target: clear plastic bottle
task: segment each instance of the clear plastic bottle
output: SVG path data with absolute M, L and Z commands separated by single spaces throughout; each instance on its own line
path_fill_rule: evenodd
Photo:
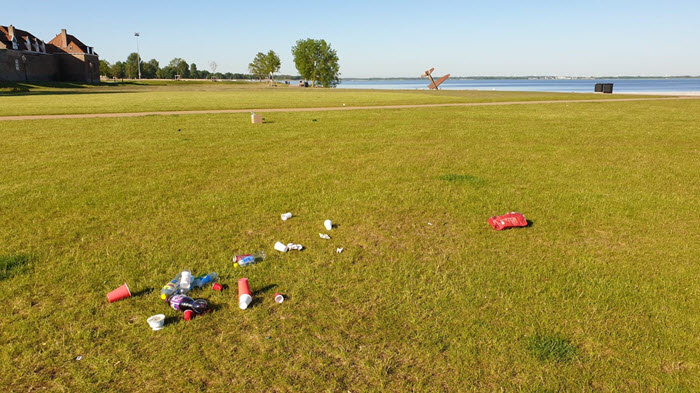
M 202 314 L 208 310 L 208 302 L 204 299 L 194 299 L 188 296 L 184 295 L 174 295 L 169 299 L 169 303 L 171 307 L 175 310 L 180 311 L 192 310 L 197 314 Z
M 180 281 L 179 285 L 178 294 L 184 294 L 188 293 L 191 288 L 191 283 L 192 279 L 191 272 L 186 270 L 185 270 L 181 273 L 180 277 Z
M 169 282 L 161 289 L 160 293 L 162 300 L 166 300 L 171 296 L 177 292 L 179 284 L 181 274 L 178 274 L 174 279 Z
M 193 280 L 192 285 L 193 288 L 201 288 L 216 281 L 218 278 L 218 274 L 215 272 L 211 272 L 211 273 L 197 277 Z
M 254 254 L 236 255 L 233 259 L 234 263 L 235 263 L 234 267 L 240 266 L 242 267 L 265 260 L 266 255 L 264 251 L 260 251 Z

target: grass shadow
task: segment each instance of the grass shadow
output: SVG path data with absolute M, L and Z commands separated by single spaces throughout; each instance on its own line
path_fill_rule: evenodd
M 446 175 L 439 176 L 438 179 L 444 181 L 451 183 L 458 184 L 469 184 L 476 187 L 480 187 L 486 185 L 486 181 L 483 179 L 475 176 L 464 174 L 444 174 Z
M 154 290 L 154 288 L 146 288 L 136 292 L 132 293 L 131 297 L 139 297 L 147 295 L 153 292 Z
M 14 255 L 4 255 L 0 256 L 0 281 L 11 278 L 19 274 L 26 273 L 29 269 L 29 263 L 34 259 L 33 256 L 26 254 L 18 254 Z
M 545 362 L 568 362 L 577 356 L 577 347 L 571 343 L 571 341 L 559 334 L 537 334 L 528 341 L 526 347 L 529 352 L 540 361 Z

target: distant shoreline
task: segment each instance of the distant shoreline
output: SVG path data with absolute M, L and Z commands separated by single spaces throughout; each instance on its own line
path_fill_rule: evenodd
M 469 76 L 465 77 L 459 76 L 449 77 L 453 80 L 577 80 L 626 79 L 700 79 L 700 76 L 610 76 L 588 77 L 548 76 L 519 76 L 515 77 L 501 76 Z M 383 78 L 377 77 L 372 77 L 370 78 L 341 78 L 341 81 L 374 81 L 407 80 L 423 80 L 426 78 L 416 77 L 387 77 Z

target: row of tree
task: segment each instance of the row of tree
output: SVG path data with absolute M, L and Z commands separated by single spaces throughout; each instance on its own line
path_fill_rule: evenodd
M 280 70 L 281 64 L 280 57 L 271 49 L 266 53 L 259 52 L 248 66 L 250 74 L 217 72 L 218 65 L 213 61 L 209 63 L 209 70 L 199 70 L 195 63 L 188 64 L 183 58 L 175 58 L 166 66 L 160 68 L 159 61 L 152 59 L 146 63 L 141 59 L 139 71 L 139 57 L 137 53 L 131 53 L 124 62 L 118 61 L 112 64 L 104 60 L 100 60 L 100 73 L 107 78 L 129 78 L 134 79 L 140 77 L 144 79 L 173 79 L 178 76 L 183 79 L 208 79 L 212 78 L 223 79 L 274 79 L 274 74 Z M 297 41 L 292 50 L 295 66 L 299 72 L 299 76 L 283 75 L 277 75 L 281 79 L 302 79 L 309 80 L 313 86 L 318 84 L 325 87 L 335 87 L 339 82 L 339 68 L 337 52 L 324 40 L 307 39 Z

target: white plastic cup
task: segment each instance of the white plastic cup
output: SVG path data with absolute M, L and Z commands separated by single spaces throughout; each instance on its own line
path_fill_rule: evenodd
M 290 212 L 287 213 L 283 214 L 282 213 L 281 218 L 284 222 L 285 221 L 288 219 L 292 217 L 292 213 Z
M 274 296 L 274 301 L 277 303 L 282 303 L 284 300 L 284 296 L 279 293 L 276 293 L 275 298 Z
M 239 305 L 240 309 L 245 310 L 251 304 L 252 300 L 252 296 L 248 294 L 244 294 L 239 297 Z
M 333 225 L 331 220 L 325 220 L 324 222 L 324 226 L 329 232 L 332 229 Z
M 282 243 L 278 241 L 274 246 L 274 249 L 281 252 L 286 252 L 288 251 L 288 247 Z
M 154 332 L 162 329 L 164 326 L 165 315 L 163 314 L 159 314 L 151 316 L 147 320 L 147 322 Z

